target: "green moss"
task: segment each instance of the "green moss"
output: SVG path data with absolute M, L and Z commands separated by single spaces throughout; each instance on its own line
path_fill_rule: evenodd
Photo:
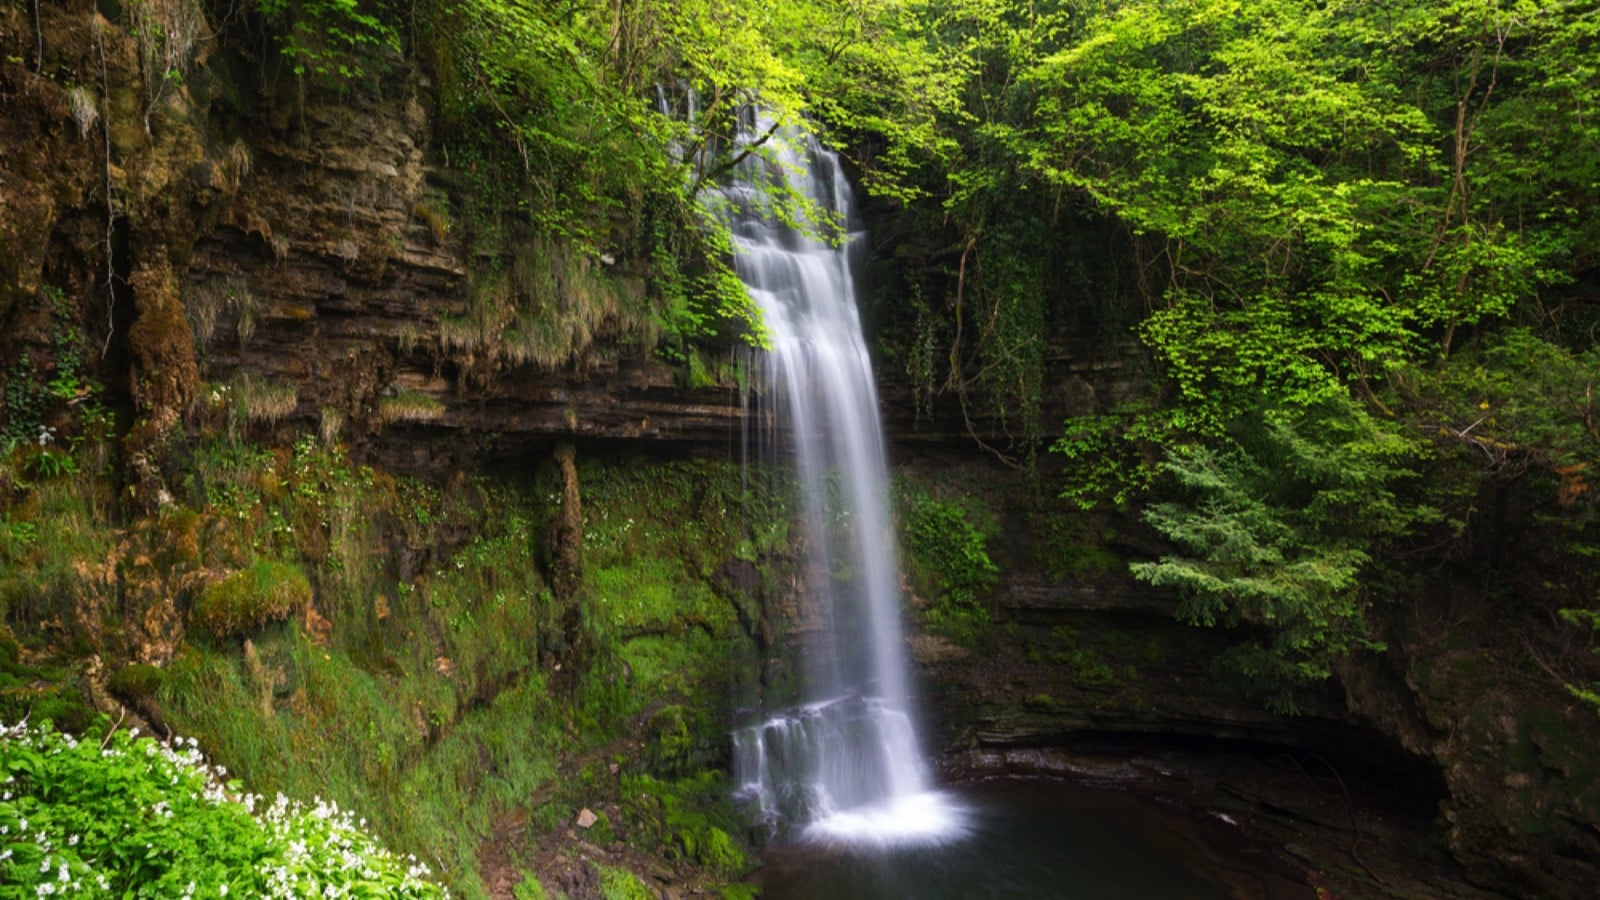
M 656 900 L 656 894 L 640 878 L 629 871 L 619 867 L 599 866 L 601 892 L 604 900 Z
M 727 801 L 726 784 L 719 772 L 703 771 L 692 776 L 669 781 L 642 775 L 625 775 L 622 780 L 624 808 L 633 827 L 633 843 L 650 852 L 691 861 L 723 878 L 736 878 L 749 869 L 749 861 L 745 852 L 731 836 L 728 829 L 737 827 L 733 811 Z
M 595 822 L 587 831 L 588 840 L 598 846 L 604 847 L 616 842 L 616 833 L 608 815 L 603 810 L 595 813 Z
M 107 687 L 114 695 L 130 700 L 154 697 L 165 680 L 165 673 L 160 667 L 144 664 L 132 664 L 118 669 L 108 680 Z
M 725 877 L 734 877 L 748 868 L 748 861 L 746 856 L 725 830 L 715 826 L 709 826 L 700 836 L 699 842 L 693 849 L 693 854 L 698 861 L 708 869 Z
M 25 624 L 56 613 L 36 595 L 42 584 L 51 603 L 90 609 L 111 583 L 94 580 L 105 572 L 139 580 L 150 596 L 176 596 L 179 610 L 199 572 L 232 571 L 193 596 L 188 641 L 164 670 L 132 665 L 112 674 L 111 691 L 124 699 L 153 698 L 173 731 L 197 737 L 216 760 L 263 792 L 331 798 L 368 820 L 390 844 L 439 863 L 459 896 L 485 897 L 475 871 L 478 849 L 505 812 L 526 809 L 530 838 L 565 828 L 578 804 L 621 803 L 607 760 L 672 781 L 672 803 L 610 814 L 612 832 L 703 871 L 734 873 L 746 865 L 724 784 L 702 771 L 719 763 L 732 698 L 757 682 L 761 658 L 751 634 L 760 615 L 760 594 L 788 583 L 787 510 L 774 481 L 748 485 L 738 467 L 719 463 L 583 464 L 586 579 L 569 598 L 556 598 L 541 573 L 561 490 L 552 470 L 525 484 L 427 484 L 358 467 L 314 437 L 272 451 L 226 436 L 197 443 L 178 505 L 133 525 L 134 540 L 118 542 L 83 474 L 43 485 L 5 511 L 7 528 L 25 521 L 28 539 L 9 542 L 0 577 L 27 604 L 8 613 Z M 0 714 L 88 718 L 69 667 L 21 666 L 25 655 L 9 641 L 9 678 L 0 678 Z M 557 762 L 585 755 L 599 760 L 585 796 L 567 796 Z M 597 754 L 611 740 L 643 736 L 638 751 Z M 741 545 L 750 557 L 737 580 L 723 575 Z M 39 552 L 43 544 L 66 552 L 55 560 Z M 35 685 L 42 678 L 54 686 L 48 698 Z M 394 563 L 409 560 L 403 581 Z
M 294 610 L 304 608 L 311 598 L 311 586 L 305 574 L 297 567 L 274 560 L 262 560 L 203 589 L 192 613 L 192 622 L 218 640 L 242 636 L 270 622 L 285 620 Z
M 1093 648 L 1081 645 L 1077 629 L 1063 625 L 1052 629 L 1050 660 L 1053 664 L 1067 668 L 1072 674 L 1075 683 L 1081 686 L 1107 686 L 1116 683 L 1115 672 Z
M 232 770 L 246 774 L 261 791 L 332 798 L 370 820 L 392 843 L 444 862 L 455 890 L 470 897 L 484 896 L 474 874 L 478 843 L 490 833 L 495 814 L 524 802 L 555 776 L 553 749 L 563 743 L 560 717 L 542 677 L 503 688 L 477 708 L 454 698 L 451 678 L 431 669 L 400 680 L 366 671 L 340 649 L 313 644 L 296 629 L 290 629 L 283 651 L 297 673 L 295 688 L 284 698 L 262 688 L 262 675 L 237 655 L 193 648 L 173 663 L 169 681 L 158 694 L 175 729 L 198 736 Z M 451 709 L 441 728 L 428 728 L 420 712 L 431 703 Z M 263 649 L 261 668 L 278 666 Z M 276 679 L 266 671 L 268 687 Z
M 966 643 L 972 643 L 991 621 L 987 601 L 999 572 L 988 553 L 988 534 L 976 524 L 981 515 L 968 507 L 976 501 L 942 499 L 915 485 L 903 483 L 898 490 L 908 561 L 917 592 L 931 600 L 924 613 L 930 630 Z
M 1025 698 L 1023 702 L 1024 709 L 1035 712 L 1054 712 L 1061 708 L 1060 701 L 1048 694 L 1034 694 Z
M 21 647 L 0 627 L 0 722 L 14 723 L 26 719 L 36 723 L 51 721 L 61 730 L 75 732 L 83 730 L 94 720 L 95 712 L 76 685 L 69 669 L 49 664 L 31 665 L 23 662 Z
M 1045 571 L 1052 579 L 1063 580 L 1120 571 L 1126 566 L 1126 560 L 1105 545 L 1115 537 L 1115 530 L 1096 526 L 1096 518 L 1080 512 L 1075 514 L 1059 511 L 1036 517 L 1032 524 L 1035 538 L 1040 544 L 1039 558 Z
M 529 873 L 524 875 L 523 879 L 512 888 L 512 900 L 547 900 L 548 895 L 539 879 L 533 874 Z

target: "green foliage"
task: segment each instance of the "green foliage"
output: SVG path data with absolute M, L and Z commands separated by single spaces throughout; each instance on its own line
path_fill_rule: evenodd
M 1391 380 L 1396 400 L 1403 404 L 1418 431 L 1441 443 L 1481 453 L 1492 467 L 1520 472 L 1533 468 L 1566 475 L 1566 504 L 1584 500 L 1583 473 L 1600 463 L 1600 422 L 1596 418 L 1594 394 L 1600 363 L 1600 345 L 1575 350 L 1527 328 L 1510 328 L 1470 343 L 1441 366 L 1409 366 L 1397 371 Z
M 35 483 L 7 512 L 0 535 L 0 605 L 8 622 L 29 639 L 71 635 L 75 641 L 98 641 L 80 611 L 99 609 L 114 593 L 115 573 L 109 564 L 118 539 L 112 528 L 112 511 L 105 486 L 92 482 L 89 472 L 63 473 L 59 477 Z
M 0 721 L 54 721 L 64 728 L 79 729 L 90 727 L 96 713 L 74 683 L 72 672 L 58 663 L 23 659 L 24 649 L 7 630 L 0 628 Z
M 606 900 L 654 900 L 656 895 L 643 880 L 625 868 L 601 865 L 597 867 L 600 875 L 601 896 Z
M 651 308 L 643 310 L 666 337 L 662 355 L 681 363 L 690 343 L 735 332 L 761 343 L 759 316 L 728 263 L 730 245 L 722 218 L 702 204 L 706 188 L 722 183 L 744 155 L 770 155 L 777 129 L 746 145 L 731 140 L 741 110 L 757 103 L 783 127 L 824 130 L 843 136 L 875 136 L 888 150 L 867 161 L 867 182 L 886 193 L 908 197 L 913 190 L 904 177 L 914 156 L 937 155 L 936 110 L 952 107 L 959 72 L 918 27 L 929 6 L 918 0 L 877 0 L 848 7 L 810 0 L 758 8 L 725 0 L 615 4 L 593 0 L 557 7 L 490 0 L 425 4 L 417 14 L 436 38 L 420 48 L 437 76 L 446 159 L 468 186 L 462 230 L 480 252 L 501 255 L 531 239 L 570 241 L 574 254 L 650 275 Z M 794 199 L 771 187 L 780 211 L 793 211 Z
M 264 561 L 292 561 L 317 587 L 314 608 L 286 626 L 254 632 L 249 646 L 192 644 L 169 666 L 155 697 L 172 726 L 201 736 L 231 767 L 270 790 L 327 796 L 360 810 L 386 839 L 437 860 L 458 894 L 481 896 L 474 859 L 497 817 L 557 785 L 556 760 L 622 736 L 645 739 L 638 760 L 654 772 L 679 776 L 716 764 L 733 686 L 756 680 L 744 667 L 754 665 L 738 611 L 752 599 L 717 595 L 707 585 L 740 545 L 786 553 L 786 530 L 747 535 L 736 510 L 782 508 L 765 490 L 746 487 L 736 466 L 713 464 L 582 466 L 586 577 L 577 597 L 556 599 L 540 574 L 549 523 L 562 499 L 554 474 L 515 489 L 470 482 L 436 486 L 352 466 L 342 453 L 308 437 L 274 453 L 225 440 L 197 446 L 195 478 L 208 502 L 196 513 L 197 559 L 203 566 L 247 570 Z M 721 860 L 717 836 L 690 828 L 698 849 L 685 858 Z M 390 567 L 397 555 L 412 560 L 413 572 L 400 582 Z M 727 799 L 712 791 L 693 802 L 711 807 Z M 631 836 L 632 825 L 613 819 L 615 832 Z
M 386 852 L 336 805 L 321 802 L 309 809 L 280 796 L 272 804 L 222 780 L 223 772 L 206 764 L 193 741 L 160 744 L 129 731 L 107 729 L 102 725 L 79 740 L 46 727 L 0 726 L 0 771 L 6 772 L 4 799 L 0 801 L 0 881 L 32 897 L 60 893 L 97 897 L 169 897 L 184 896 L 299 897 L 326 892 L 361 896 L 440 897 L 448 893 L 426 880 L 427 866 Z
M 383 0 L 254 0 L 255 10 L 280 29 L 279 50 L 292 65 L 296 75 L 321 78 L 334 85 L 369 74 L 375 65 L 381 66 L 383 53 L 397 53 L 400 48 L 400 34 Z
M 376 833 L 435 862 L 458 894 L 484 896 L 474 860 L 498 818 L 559 787 L 557 761 L 617 738 L 645 741 L 637 759 L 653 773 L 679 778 L 715 765 L 723 752 L 728 706 L 759 664 L 745 622 L 756 619 L 756 600 L 717 577 L 738 551 L 782 565 L 789 550 L 783 485 L 747 483 L 741 469 L 729 464 L 584 465 L 588 579 L 578 597 L 556 598 L 540 573 L 561 491 L 546 481 L 511 487 L 463 480 L 435 486 L 353 465 L 341 450 L 307 435 L 290 447 L 266 449 L 222 433 L 190 444 L 173 505 L 157 516 L 120 524 L 111 517 L 104 469 L 94 465 L 8 494 L 0 523 L 0 597 L 26 648 L 0 629 L 0 711 L 9 719 L 48 716 L 83 726 L 91 713 L 76 683 L 84 654 L 106 659 L 112 696 L 159 713 L 167 727 L 196 736 L 260 790 L 329 797 L 367 817 Z M 696 866 L 732 867 L 725 792 L 719 783 L 684 803 L 713 817 L 661 838 Z M 165 668 L 128 664 L 121 615 L 189 610 L 189 636 Z M 614 831 L 630 836 L 634 827 L 612 813 Z M 756 511 L 760 529 L 743 528 L 744 510 Z M 292 622 L 261 628 L 290 607 Z
M 732 820 L 733 813 L 726 801 L 726 785 L 719 773 L 702 772 L 697 775 L 670 782 L 643 775 L 623 776 L 622 791 L 625 805 L 639 841 L 646 847 L 669 856 L 691 860 L 720 877 L 731 879 L 743 874 L 750 866 L 745 854 L 726 829 L 738 827 Z
M 967 315 L 987 297 L 1037 282 L 1004 249 L 1009 220 L 1047 206 L 1055 237 L 1077 228 L 1128 262 L 1116 275 L 1121 302 L 1141 311 L 1136 331 L 1156 362 L 1157 387 L 1142 399 L 1068 421 L 1053 448 L 1069 463 L 1064 497 L 1084 508 L 1156 496 L 1147 519 L 1184 553 L 1135 568 L 1141 577 L 1183 589 L 1189 621 L 1238 625 L 1252 635 L 1234 658 L 1237 667 L 1277 685 L 1320 678 L 1339 654 L 1364 643 L 1363 615 L 1390 562 L 1384 554 L 1448 516 L 1459 541 L 1474 519 L 1481 486 L 1532 474 L 1530 489 L 1555 502 L 1536 515 L 1571 540 L 1564 559 L 1590 554 L 1597 438 L 1592 407 L 1596 310 L 1580 286 L 1600 256 L 1600 232 L 1584 210 L 1600 163 L 1591 108 L 1600 98 L 1600 76 L 1590 61 L 1600 25 L 1577 7 L 1516 2 L 1404 3 L 1376 15 L 1358 6 L 1279 0 L 1125 0 L 1074 7 L 967 0 L 940 19 L 944 39 L 986 54 L 967 76 L 968 124 L 947 120 L 959 146 L 946 180 L 959 270 L 918 284 L 910 302 L 929 347 L 958 345 L 951 320 L 982 330 L 970 350 L 952 352 L 945 383 L 925 382 L 933 393 L 974 385 L 1004 354 L 1003 329 Z M 1429 483 L 1431 504 L 1410 499 L 1414 462 L 1436 450 L 1447 464 Z M 1067 294 L 1097 283 L 1087 267 L 1064 285 L 1040 285 L 1066 313 Z M 908 369 L 936 374 L 933 352 L 907 353 Z M 1051 236 L 1020 243 L 1048 249 Z
M 218 640 L 245 635 L 269 622 L 285 620 L 293 611 L 304 609 L 311 599 L 311 586 L 305 574 L 295 566 L 272 560 L 262 560 L 245 569 L 231 574 L 202 590 L 192 613 L 194 623 Z
M 1064 422 L 1061 436 L 1049 448 L 1068 460 L 1069 474 L 1059 496 L 1086 512 L 1108 500 L 1119 509 L 1149 487 L 1160 469 L 1148 449 L 1158 440 L 1171 438 L 1168 429 L 1169 415 L 1146 404 L 1130 403 L 1117 410 L 1100 415 L 1070 417 Z
M 1515 5 L 1409 4 L 1373 18 L 1352 7 L 1260 0 L 1245 5 L 1193 0 L 1182 3 L 1118 2 L 1053 35 L 1053 51 L 1034 55 L 1020 78 L 1033 93 L 1031 117 L 995 130 L 1030 176 L 1092 202 L 1132 232 L 1134 253 L 1150 262 L 1140 290 L 1151 309 L 1139 332 L 1161 361 L 1169 393 L 1154 435 L 1222 435 L 1266 398 L 1285 409 L 1306 408 L 1371 384 L 1406 363 L 1452 352 L 1459 330 L 1532 310 L 1566 282 L 1594 245 L 1566 206 L 1576 184 L 1575 159 L 1527 130 L 1525 112 L 1536 107 L 1549 116 L 1547 131 L 1584 145 L 1594 128 L 1579 112 L 1600 90 L 1592 74 L 1568 77 L 1579 43 L 1594 36 L 1563 7 L 1535 15 Z M 1080 480 L 1095 487 L 1122 473 L 1089 470 Z M 1557 199 L 1546 209 L 1534 208 L 1540 190 Z M 1060 450 L 1078 450 L 1077 425 Z M 1123 489 L 1144 479 L 1115 479 Z M 1528 151 L 1545 161 L 1529 166 Z
M 353 466 L 344 455 L 309 436 L 276 453 L 224 440 L 196 447 L 194 479 L 202 486 L 196 552 L 205 567 L 257 570 L 291 564 L 317 585 L 314 608 L 302 618 L 315 630 L 308 634 L 297 623 L 252 634 L 251 647 L 190 645 L 171 665 L 156 698 L 172 726 L 201 736 L 228 764 L 268 790 L 331 797 L 360 810 L 387 839 L 438 860 L 459 893 L 481 897 L 472 861 L 495 816 L 528 798 L 553 775 L 552 749 L 563 737 L 536 658 L 559 644 L 561 610 L 538 575 L 543 505 L 520 491 L 489 491 L 474 482 L 443 489 Z M 414 561 L 415 571 L 401 582 L 388 564 L 400 554 Z
M 1561 619 L 1568 624 L 1588 631 L 1591 636 L 1600 632 L 1600 610 L 1568 608 L 1559 610 L 1558 614 Z M 1565 683 L 1566 689 L 1575 697 L 1593 708 L 1600 714 L 1600 681 L 1586 684 Z M 1600 655 L 1600 648 L 1591 650 L 1596 655 Z
M 1199 426 L 1215 429 L 1246 408 L 1249 393 L 1264 390 L 1288 403 L 1313 402 L 1341 386 L 1330 359 L 1368 373 L 1407 351 L 1418 330 L 1441 320 L 1422 289 L 1385 295 L 1372 284 L 1408 262 L 1420 269 L 1431 239 L 1413 234 L 1400 244 L 1391 216 L 1399 203 L 1436 203 L 1427 114 L 1379 77 L 1349 78 L 1352 67 L 1373 65 L 1382 49 L 1361 19 L 1340 8 L 1304 8 L 1295 2 L 1253 2 L 1247 12 L 1204 1 L 1178 4 L 1128 3 L 1091 22 L 1083 35 L 1028 74 L 1040 93 L 1035 127 L 1015 132 L 1013 146 L 1044 180 L 1085 192 L 1137 232 L 1161 236 L 1168 278 L 1152 298 L 1161 305 L 1142 327 Z M 1504 306 L 1495 292 L 1469 291 L 1458 273 L 1429 273 L 1428 284 L 1450 284 L 1456 296 L 1479 304 L 1450 315 L 1457 321 L 1474 320 Z
M 455 889 L 469 896 L 482 896 L 471 864 L 497 813 L 524 799 L 552 777 L 553 715 L 545 684 L 539 677 L 503 690 L 477 709 L 456 693 L 459 684 L 433 660 L 411 673 L 383 671 L 382 660 L 317 646 L 293 629 L 285 638 L 261 639 L 256 655 L 221 654 L 192 648 L 174 662 L 158 697 L 171 722 L 205 735 L 234 769 L 277 790 L 330 797 L 362 813 L 391 843 L 414 848 L 439 861 Z
M 1191 625 L 1257 626 L 1266 636 L 1246 638 L 1224 662 L 1270 693 L 1275 706 L 1292 710 L 1294 687 L 1328 677 L 1333 659 L 1353 649 L 1377 647 L 1366 632 L 1365 615 L 1370 599 L 1359 578 L 1379 545 L 1439 516 L 1436 511 L 1400 493 L 1420 448 L 1362 415 L 1352 402 L 1333 403 L 1297 420 L 1269 410 L 1257 426 L 1223 447 L 1195 446 L 1173 453 L 1161 467 L 1178 498 L 1150 505 L 1144 519 L 1184 552 L 1130 567 L 1141 580 L 1179 590 L 1184 598 L 1176 614 Z
M 8 456 L 17 445 L 35 441 L 40 431 L 40 417 L 46 404 L 46 394 L 39 387 L 31 355 L 25 351 L 6 373 L 4 404 L 6 413 L 6 422 L 0 434 L 0 449 Z
M 146 664 L 130 664 L 117 670 L 107 681 L 107 689 L 116 696 L 129 699 L 153 698 L 165 680 L 165 671 L 158 667 Z
M 512 893 L 513 900 L 547 900 L 548 895 L 539 879 L 534 874 L 528 874 L 520 882 L 513 886 Z
M 49 360 L 39 360 L 26 348 L 4 374 L 3 422 L 0 426 L 0 458 L 9 456 L 19 447 L 32 444 L 44 450 L 61 437 L 56 428 L 43 423 L 68 417 L 63 414 L 82 403 L 85 411 L 99 408 L 93 401 L 99 387 L 85 373 L 85 339 L 73 304 L 60 289 L 47 285 L 39 292 L 38 301 L 52 335 Z M 71 460 L 59 459 L 40 463 L 53 469 L 42 478 L 61 474 L 53 467 L 71 465 Z
M 913 570 L 919 577 L 919 589 L 932 595 L 925 616 L 930 627 L 936 631 L 964 640 L 972 640 L 989 622 L 988 595 L 994 585 L 998 570 L 987 552 L 988 536 L 972 522 L 967 505 L 942 500 L 915 485 L 904 485 L 900 491 L 906 542 Z
M 49 480 L 76 473 L 76 462 L 69 453 L 51 449 L 47 447 L 42 447 L 27 456 L 22 470 L 33 478 Z

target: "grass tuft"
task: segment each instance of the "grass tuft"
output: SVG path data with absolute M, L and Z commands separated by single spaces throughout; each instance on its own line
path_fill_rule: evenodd
M 230 386 L 230 394 L 235 400 L 235 414 L 241 419 L 251 423 L 274 424 L 292 414 L 298 406 L 298 392 L 295 386 L 243 373 L 233 380 Z
M 304 608 L 311 598 L 311 587 L 304 573 L 294 566 L 271 560 L 264 560 L 228 576 L 203 590 L 192 613 L 192 622 L 219 640 L 242 636 L 270 622 L 286 620 L 295 610 Z
M 434 421 L 442 417 L 445 411 L 445 405 L 427 394 L 412 390 L 404 390 L 393 396 L 381 398 L 378 409 L 380 417 L 385 423 Z

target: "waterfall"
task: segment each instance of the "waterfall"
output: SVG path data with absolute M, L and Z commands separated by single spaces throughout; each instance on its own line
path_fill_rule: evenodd
M 917 732 L 901 617 L 896 540 L 887 501 L 887 468 L 874 379 L 856 304 L 852 257 L 863 245 L 850 189 L 836 156 L 799 131 L 782 131 L 740 165 L 738 180 L 720 193 L 733 237 L 736 269 L 764 318 L 770 348 L 755 375 L 791 440 L 805 524 L 807 609 L 813 613 L 802 667 L 803 703 L 733 733 L 738 790 L 775 829 L 796 831 L 805 839 L 890 843 L 937 841 L 962 833 L 961 814 L 942 794 L 930 790 Z M 794 199 L 812 221 L 808 228 L 794 227 L 770 207 L 774 186 Z M 743 129 L 745 145 L 771 126 L 751 112 Z

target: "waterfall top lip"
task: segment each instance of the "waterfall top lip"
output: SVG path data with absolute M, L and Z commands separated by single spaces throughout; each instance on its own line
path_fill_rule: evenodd
M 878 803 L 833 812 L 807 826 L 800 835 L 800 842 L 854 849 L 885 850 L 954 844 L 970 836 L 976 828 L 971 811 L 945 791 L 927 790 L 917 793 L 893 797 Z

